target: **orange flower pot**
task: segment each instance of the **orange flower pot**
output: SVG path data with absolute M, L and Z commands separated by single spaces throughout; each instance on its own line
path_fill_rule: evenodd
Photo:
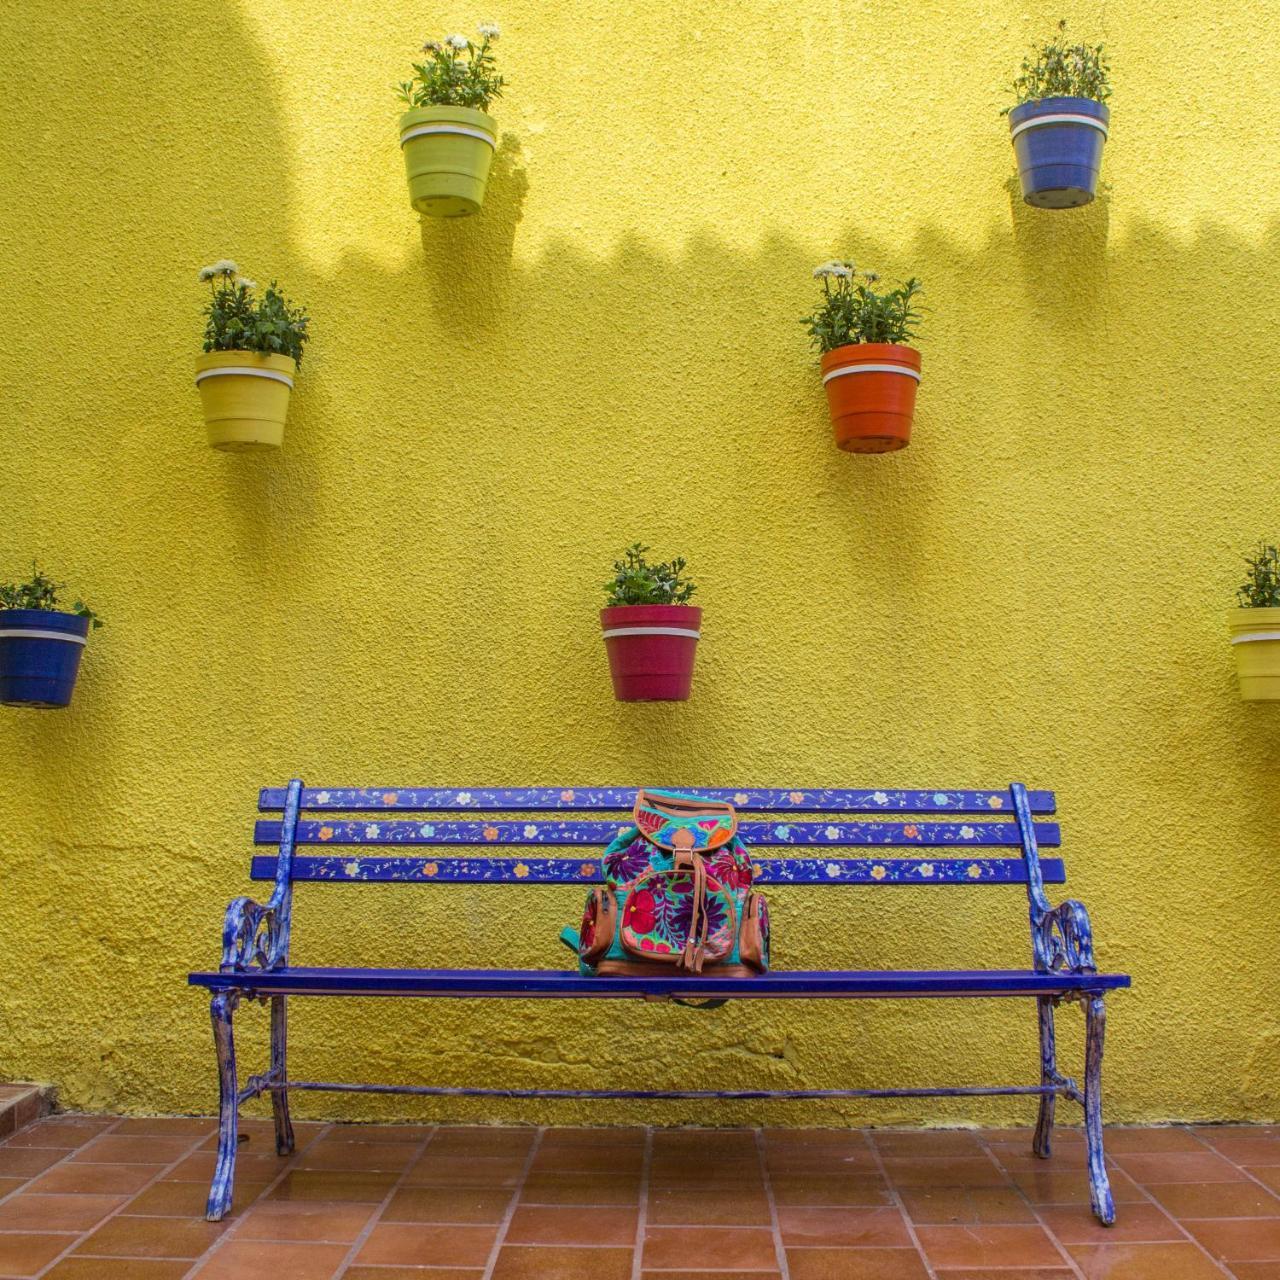
M 838 448 L 857 453 L 883 453 L 905 448 L 909 443 L 921 362 L 920 352 L 904 345 L 861 343 L 841 346 L 821 356 L 821 370 Z

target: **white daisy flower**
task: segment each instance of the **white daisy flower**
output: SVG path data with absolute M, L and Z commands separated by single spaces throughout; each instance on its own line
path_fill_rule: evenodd
M 960 827 L 959 833 L 962 840 L 970 840 L 974 838 L 976 834 L 975 828 L 967 824 Z
M 839 876 L 841 871 L 840 863 L 832 862 L 828 862 L 824 868 L 826 873 L 829 878 L 835 878 Z
M 523 834 L 526 839 L 535 839 L 539 830 L 535 824 L 526 824 L 523 829 Z
M 376 839 L 380 834 L 380 826 L 374 822 L 365 826 L 364 835 L 366 839 Z
M 322 805 L 328 804 L 331 798 L 331 793 L 326 790 L 316 794 L 316 802 Z
M 833 825 L 826 826 L 825 833 L 827 838 L 834 841 L 839 838 L 840 834 L 839 828 Z
M 223 259 L 214 263 L 212 267 L 213 275 L 234 276 L 238 274 L 239 270 L 237 265 L 233 260 L 227 259 Z
M 872 798 L 875 803 L 882 806 L 888 803 L 889 796 L 884 791 L 877 791 L 873 793 Z
M 497 40 L 500 36 L 500 29 L 496 23 L 482 23 L 478 28 L 478 32 L 483 38 L 491 40 Z
M 456 50 L 463 50 L 467 48 L 468 42 L 467 38 L 460 34 L 455 33 L 446 37 L 445 43 Z

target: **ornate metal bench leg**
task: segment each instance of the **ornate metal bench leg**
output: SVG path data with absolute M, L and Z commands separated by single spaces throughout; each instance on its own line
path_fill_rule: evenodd
M 1056 1059 L 1055 1026 L 1055 1007 L 1052 997 L 1039 997 L 1037 1002 L 1040 1039 L 1041 1071 L 1041 1083 L 1046 1086 L 1056 1084 L 1058 1079 Z M 1039 1112 L 1033 1142 L 1033 1153 L 1045 1159 L 1051 1155 L 1051 1140 L 1056 1108 L 1056 1093 L 1041 1094 Z
M 287 996 L 274 996 L 271 1000 L 271 1073 L 277 1077 L 278 1085 L 282 1086 L 287 1079 Z M 277 1153 L 282 1156 L 291 1154 L 295 1148 L 295 1140 L 290 1116 L 287 1089 L 278 1087 L 272 1093 L 272 1099 Z
M 240 998 L 238 992 L 227 991 L 214 994 L 211 1003 L 211 1017 L 218 1060 L 220 1089 L 220 1118 L 218 1154 L 206 1210 L 206 1218 L 211 1221 L 220 1221 L 229 1210 L 233 1198 L 235 1163 L 238 1141 L 238 1084 L 233 1037 L 232 1019 Z
M 1115 1222 L 1115 1210 L 1105 1165 L 1101 1103 L 1101 1078 L 1105 1025 L 1105 1010 L 1103 996 L 1093 995 L 1085 999 L 1086 1033 L 1084 1100 L 1088 1164 L 1093 1212 L 1102 1224 L 1109 1226 Z

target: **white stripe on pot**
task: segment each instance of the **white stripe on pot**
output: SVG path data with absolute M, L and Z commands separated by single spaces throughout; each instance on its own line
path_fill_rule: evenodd
M 1271 631 L 1256 631 L 1231 637 L 1231 645 L 1259 641 L 1280 640 L 1280 631 L 1275 630 Z
M 1105 139 L 1108 135 L 1108 127 L 1102 120 L 1088 115 L 1071 113 L 1055 113 L 1030 118 L 1011 127 L 1011 139 L 1029 129 L 1047 125 L 1071 123 L 1088 126 L 1096 129 L 1102 133 Z
M 234 375 L 259 377 L 277 381 L 283 383 L 291 389 L 294 384 L 292 378 L 287 374 L 277 371 L 246 367 L 227 366 L 208 369 L 198 372 L 195 379 L 197 385 L 203 380 L 208 378 Z
M 7 637 L 56 640 L 78 644 L 82 646 L 86 645 L 87 641 L 86 637 L 55 630 L 28 628 L 1 628 L 0 633 L 0 639 Z
M 665 635 L 686 637 L 696 639 L 700 638 L 700 631 L 695 629 L 656 626 L 652 627 L 623 627 L 607 629 L 602 632 L 605 639 L 622 636 L 649 635 Z
M 403 147 L 407 141 L 420 136 L 434 134 L 456 134 L 480 139 L 496 150 L 496 141 L 490 134 L 481 129 L 459 125 L 443 124 L 423 124 L 410 129 L 401 135 L 400 144 Z
M 859 373 L 882 372 L 902 374 L 914 378 L 918 383 L 921 379 L 921 373 L 911 367 L 896 364 L 874 363 L 865 363 L 836 368 L 824 374 L 822 380 L 824 385 L 831 380 L 838 377 Z

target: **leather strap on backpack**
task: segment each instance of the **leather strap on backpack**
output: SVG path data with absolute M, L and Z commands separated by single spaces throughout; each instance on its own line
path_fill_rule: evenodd
M 676 848 L 673 860 L 673 870 L 690 872 L 693 882 L 693 895 L 688 937 L 682 954 L 676 968 L 695 974 L 702 973 L 709 924 L 706 902 L 707 873 L 705 863 L 700 853 L 691 847 L 692 837 L 687 831 L 677 831 L 675 838 Z

